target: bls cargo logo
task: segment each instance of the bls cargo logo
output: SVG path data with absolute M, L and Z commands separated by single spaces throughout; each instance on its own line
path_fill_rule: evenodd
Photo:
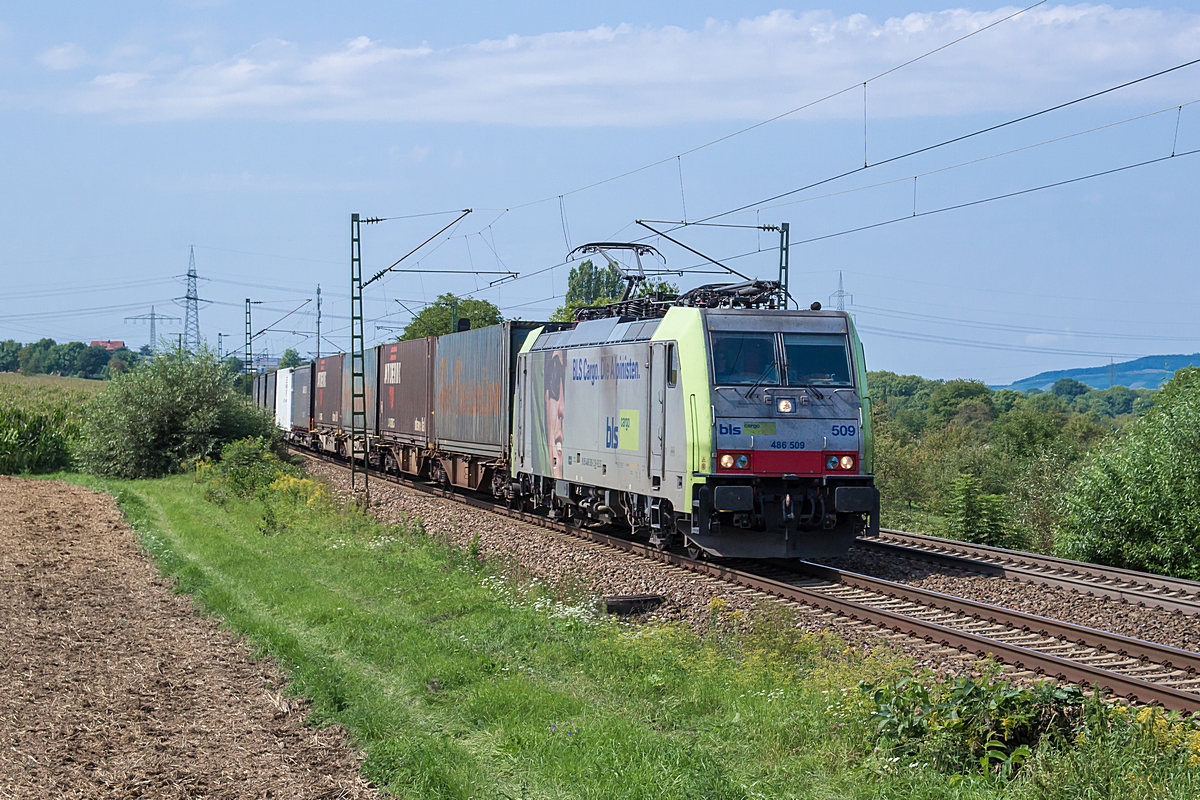
M 640 417 L 639 410 L 633 410 L 621 409 L 617 417 L 605 417 L 605 448 L 613 450 L 635 451 L 639 450 Z

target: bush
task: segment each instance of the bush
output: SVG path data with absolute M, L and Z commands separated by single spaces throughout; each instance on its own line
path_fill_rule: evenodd
M 1109 438 L 1079 471 L 1062 498 L 1063 517 L 1058 534 L 1058 551 L 1070 558 L 1200 580 L 1200 368 L 1181 369 L 1159 393 L 1152 409 L 1143 417 L 1126 425 L 1121 436 Z
M 279 438 L 270 415 L 250 405 L 234 388 L 234 374 L 216 360 L 215 355 L 205 347 L 195 355 L 179 350 L 159 355 L 130 372 L 115 377 L 107 389 L 93 400 L 85 416 L 82 442 L 78 452 L 79 463 L 87 472 L 123 478 L 157 477 L 177 470 L 196 459 L 218 455 L 223 444 L 248 437 Z
M 1012 547 L 1018 543 L 1014 541 L 1009 529 L 1008 499 L 1004 495 L 982 493 L 980 479 L 971 474 L 962 474 L 953 481 L 947 512 L 947 532 L 953 538 L 973 543 L 997 547 Z
M 278 457 L 275 442 L 260 436 L 236 441 L 225 446 L 222 450 L 217 472 L 225 480 L 231 493 L 239 497 L 248 498 L 271 486 L 281 476 L 298 476 L 300 471 Z
M 1106 718 L 1109 709 L 1098 699 L 1088 700 L 1078 687 L 1039 683 L 1027 689 L 1007 682 L 963 676 L 945 683 L 924 683 L 910 675 L 891 684 L 875 685 L 864 683 L 859 688 L 870 697 L 877 745 L 881 753 L 923 761 L 944 772 L 979 772 L 1009 779 L 1042 743 L 1064 743 L 1086 727 L 1088 712 Z
M 67 407 L 61 406 L 50 410 L 32 411 L 14 407 L 0 408 L 0 474 L 51 472 L 66 468 L 70 463 L 69 444 L 76 427 L 68 418 Z

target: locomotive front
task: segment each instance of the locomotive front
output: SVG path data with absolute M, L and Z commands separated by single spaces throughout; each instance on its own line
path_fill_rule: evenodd
M 703 309 L 702 313 L 712 418 L 712 463 L 695 472 L 689 545 L 720 556 L 760 558 L 804 558 L 837 555 L 847 551 L 856 535 L 878 531 L 879 497 L 871 473 L 870 413 L 863 350 L 848 313 L 834 311 L 757 309 Z

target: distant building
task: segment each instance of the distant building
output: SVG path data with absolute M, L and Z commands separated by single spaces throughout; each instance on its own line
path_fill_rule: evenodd
M 90 342 L 90 346 L 97 346 L 104 347 L 106 350 L 111 351 L 126 347 L 124 340 L 94 340 Z

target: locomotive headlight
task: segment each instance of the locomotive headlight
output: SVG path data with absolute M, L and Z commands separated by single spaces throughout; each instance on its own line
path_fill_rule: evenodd
M 736 458 L 736 464 L 737 468 L 742 469 L 747 469 L 749 462 L 748 458 L 744 453 Z
M 789 398 L 780 398 L 777 403 L 777 410 L 781 413 L 791 413 L 794 409 L 794 402 Z
M 839 465 L 839 459 L 836 455 L 832 455 L 827 457 L 826 462 L 826 468 L 832 470 L 837 469 Z
M 727 469 L 731 469 L 734 465 L 735 460 L 733 455 L 727 453 L 720 456 L 719 462 L 721 467 Z
M 840 465 L 843 470 L 851 470 L 854 468 L 855 462 L 854 456 L 849 455 L 845 455 L 840 458 Z

